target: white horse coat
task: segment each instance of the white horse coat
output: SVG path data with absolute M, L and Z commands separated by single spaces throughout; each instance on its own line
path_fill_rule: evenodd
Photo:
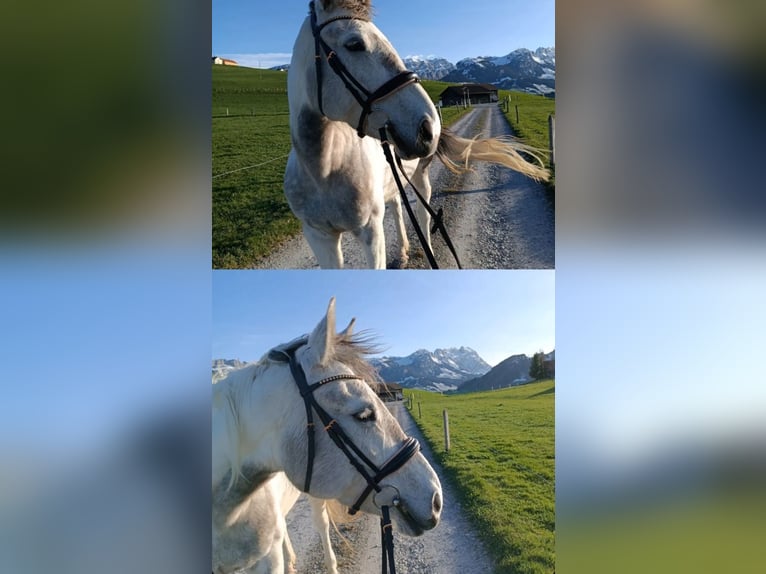
M 284 517 L 297 498 L 297 489 L 303 487 L 308 461 L 308 444 L 304 403 L 288 364 L 266 357 L 258 363 L 235 370 L 213 387 L 213 444 L 212 463 L 213 527 L 213 573 L 228 574 L 249 567 L 251 573 L 284 572 L 286 556 L 294 556 L 285 535 L 286 529 Z M 294 355 L 309 381 L 332 380 L 314 391 L 313 396 L 371 462 L 381 468 L 400 450 L 406 436 L 397 422 L 366 381 L 374 380 L 374 370 L 362 357 L 370 350 L 352 336 L 353 321 L 342 333 L 335 334 L 335 302 L 332 298 L 325 316 L 308 337 L 297 340 Z M 394 525 L 403 533 L 416 536 L 437 525 L 441 510 L 441 488 L 438 478 L 421 453 L 416 452 L 379 484 L 399 493 L 397 503 L 391 514 Z M 309 495 L 315 498 L 336 500 L 349 508 L 358 502 L 361 511 L 381 516 L 381 510 L 374 496 L 359 497 L 368 487 L 368 483 L 319 425 L 314 441 L 315 453 Z M 323 542 L 327 540 L 325 559 L 331 572 L 329 538 L 323 534 Z M 315 524 L 326 529 L 327 519 L 314 513 Z
M 457 137 L 442 128 L 435 107 L 423 88 L 417 83 L 409 84 L 372 104 L 362 137 L 356 134 L 362 107 L 320 52 L 322 70 L 320 103 L 316 63 L 317 52 L 311 19 L 307 17 L 297 37 L 288 74 L 288 92 L 292 147 L 285 174 L 285 193 L 292 211 L 302 221 L 304 235 L 322 268 L 343 268 L 340 236 L 349 231 L 360 241 L 370 268 L 386 268 L 383 222 L 386 203 L 393 205 L 402 262 L 406 264 L 409 249 L 398 192 L 381 148 L 379 130 L 385 127 L 408 176 L 428 201 L 431 195 L 428 168 L 435 154 L 452 170 L 466 170 L 470 159 L 499 163 L 538 179 L 548 179 L 547 171 L 525 161 L 517 152 L 524 145 L 501 139 L 469 140 Z M 370 20 L 370 0 L 317 0 L 313 8 L 321 31 L 317 33 L 358 82 L 372 92 L 406 70 L 402 60 L 380 30 Z M 417 216 L 430 244 L 429 226 L 430 216 L 423 206 L 418 205 Z

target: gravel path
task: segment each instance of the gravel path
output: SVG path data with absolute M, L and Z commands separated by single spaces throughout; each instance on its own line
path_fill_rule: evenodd
M 445 574 L 484 573 L 493 571 L 493 564 L 482 544 L 480 537 L 464 515 L 453 490 L 445 481 L 442 470 L 435 464 L 432 453 L 410 415 L 400 402 L 388 405 L 406 433 L 415 437 L 420 441 L 423 454 L 434 468 L 442 482 L 444 505 L 440 525 L 416 539 L 394 532 L 396 568 L 400 574 Z M 374 574 L 381 571 L 381 558 L 379 518 L 365 515 L 355 521 L 338 527 L 348 542 L 344 542 L 333 532 L 333 546 L 337 554 L 340 574 Z M 324 572 L 321 546 L 318 534 L 313 530 L 308 503 L 303 495 L 287 518 L 288 528 L 297 556 L 297 567 L 299 574 L 311 574 Z
M 479 269 L 554 269 L 554 210 L 542 185 L 504 167 L 482 163 L 474 163 L 474 172 L 461 176 L 453 175 L 436 159 L 430 169 L 433 194 L 431 202 L 435 210 L 444 209 L 446 225 L 464 268 Z M 513 135 L 497 104 L 489 104 L 475 107 L 450 128 L 462 137 Z M 263 269 L 318 269 L 314 256 L 300 233 L 283 244 L 256 267 Z M 353 236 L 346 234 L 342 242 L 346 268 L 365 268 L 366 264 L 360 248 Z M 390 268 L 398 266 L 393 217 L 387 210 L 385 225 L 387 259 Z M 411 225 L 407 222 L 411 246 L 409 269 L 427 269 L 428 265 Z M 437 261 L 442 268 L 457 268 L 441 237 L 434 237 L 433 243 Z M 414 206 L 414 194 L 409 195 Z

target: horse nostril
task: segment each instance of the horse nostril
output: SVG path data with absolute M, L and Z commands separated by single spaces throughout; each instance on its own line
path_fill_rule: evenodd
M 440 514 L 442 507 L 442 501 L 441 494 L 437 491 L 434 495 L 432 502 L 432 506 L 434 514 L 436 515 Z
M 430 118 L 425 118 L 421 123 L 419 129 L 419 136 L 422 142 L 429 143 L 433 141 L 434 134 L 433 133 L 433 126 Z

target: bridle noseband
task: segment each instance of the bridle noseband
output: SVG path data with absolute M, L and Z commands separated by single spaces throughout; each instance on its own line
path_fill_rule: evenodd
M 272 350 L 269 359 L 288 363 L 294 380 L 299 390 L 306 409 L 308 444 L 308 454 L 307 467 L 303 490 L 308 493 L 310 488 L 315 454 L 315 426 L 312 412 L 316 412 L 326 431 L 332 440 L 368 484 L 356 501 L 349 509 L 349 514 L 356 514 L 372 491 L 376 492 L 372 502 L 382 510 L 381 531 L 383 554 L 383 574 L 389 569 L 390 574 L 395 574 L 392 527 L 388 503 L 382 501 L 379 506 L 376 496 L 386 488 L 391 488 L 396 492 L 391 498 L 390 504 L 396 507 L 400 505 L 399 491 L 393 486 L 380 484 L 382 480 L 399 469 L 420 451 L 419 442 L 413 437 L 407 437 L 397 451 L 380 467 L 370 460 L 353 442 L 338 423 L 318 403 L 313 394 L 315 390 L 328 383 L 340 380 L 360 380 L 359 376 L 352 374 L 339 374 L 324 378 L 312 384 L 308 383 L 303 369 L 296 356 L 297 350 L 308 342 L 303 337 L 287 347 Z
M 387 97 L 407 86 L 420 81 L 416 73 L 412 71 L 404 71 L 398 74 L 373 91 L 366 89 L 349 71 L 340 60 L 336 53 L 321 37 L 321 32 L 328 24 L 341 20 L 355 20 L 368 21 L 360 17 L 345 15 L 328 19 L 321 24 L 317 24 L 317 16 L 313 0 L 310 4 L 310 16 L 312 31 L 315 42 L 315 60 L 318 102 L 321 115 L 325 115 L 323 108 L 322 83 L 323 74 L 322 59 L 323 54 L 331 68 L 342 81 L 348 90 L 360 105 L 362 109 L 357 128 L 357 134 L 361 137 L 365 137 L 367 119 L 374 103 Z

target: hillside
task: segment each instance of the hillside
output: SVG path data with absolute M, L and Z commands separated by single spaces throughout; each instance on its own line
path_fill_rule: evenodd
M 529 372 L 531 362 L 531 358 L 523 354 L 518 354 L 510 357 L 501 362 L 484 375 L 473 379 L 466 382 L 459 387 L 459 392 L 471 392 L 498 389 L 516 385 L 523 384 L 530 381 Z

